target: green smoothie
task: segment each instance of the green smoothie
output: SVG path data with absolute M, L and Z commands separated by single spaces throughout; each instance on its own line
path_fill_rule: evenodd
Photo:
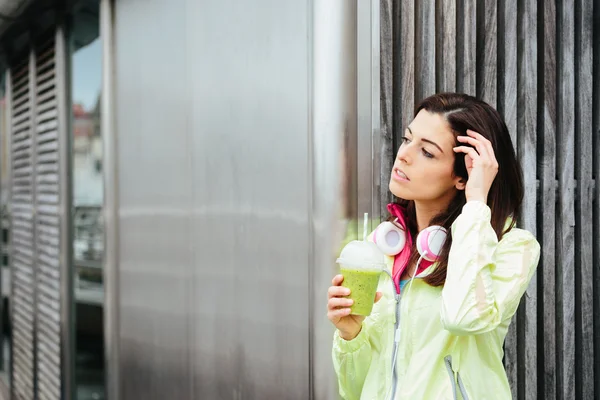
M 351 314 L 367 316 L 371 313 L 381 272 L 376 270 L 359 270 L 350 268 L 342 265 L 340 269 L 343 278 L 342 286 L 350 289 L 351 293 L 348 297 L 355 301 L 351 307 Z

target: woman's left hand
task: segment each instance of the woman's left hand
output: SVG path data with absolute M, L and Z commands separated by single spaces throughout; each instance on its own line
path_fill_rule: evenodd
M 457 140 L 462 143 L 471 144 L 474 148 L 466 146 L 460 146 L 453 148 L 456 153 L 465 153 L 465 163 L 469 177 L 465 189 L 466 200 L 471 201 L 478 200 L 487 204 L 487 195 L 498 171 L 498 165 L 491 142 L 480 134 L 471 130 L 467 130 L 468 136 L 458 136 Z

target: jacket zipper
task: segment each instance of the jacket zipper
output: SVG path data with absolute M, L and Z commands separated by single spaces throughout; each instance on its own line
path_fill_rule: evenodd
M 445 364 L 450 378 L 453 395 L 454 400 L 458 400 L 457 395 L 457 382 L 458 380 L 458 386 L 463 400 L 469 400 L 466 390 L 459 373 L 457 371 L 457 379 L 454 379 L 454 374 L 452 368 L 452 360 L 451 356 L 446 356 L 444 359 Z
M 392 354 L 392 370 L 393 374 L 392 381 L 392 391 L 391 395 L 390 400 L 394 399 L 397 387 L 397 383 L 398 379 L 396 367 L 397 361 L 397 357 L 394 356 L 397 354 L 399 343 L 400 309 L 401 294 L 395 292 L 394 294 L 396 302 L 395 309 L 396 318 L 394 328 L 394 336 L 393 338 L 394 342 Z

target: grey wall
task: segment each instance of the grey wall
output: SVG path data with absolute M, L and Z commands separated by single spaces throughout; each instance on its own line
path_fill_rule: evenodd
M 115 10 L 116 127 L 118 140 L 120 241 L 119 246 L 121 382 L 122 398 L 240 398 L 283 398 L 287 389 L 306 399 L 308 388 L 308 153 L 309 116 L 308 13 L 307 3 L 212 1 L 206 2 L 118 1 Z
M 543 248 L 542 260 L 511 327 L 506 343 L 506 366 L 515 399 L 596 399 L 600 392 L 600 325 L 598 317 L 600 310 L 600 186 L 597 182 L 600 175 L 600 72 L 598 65 L 600 54 L 600 3 L 591 0 L 559 1 L 458 0 L 422 1 L 416 2 L 381 0 L 382 132 L 390 141 L 397 140 L 412 118 L 414 106 L 425 97 L 439 91 L 459 91 L 479 96 L 498 108 L 505 118 L 524 169 L 526 193 L 520 225 L 535 233 Z M 394 145 L 382 152 L 382 173 L 386 173 L 392 164 Z
M 357 4 L 343 0 L 286 1 L 151 1 L 117 0 L 112 14 L 108 1 L 102 4 L 106 71 L 104 112 L 114 113 L 114 127 L 105 115 L 107 176 L 106 199 L 107 221 L 106 309 L 109 392 L 110 398 L 185 399 L 284 399 L 334 398 L 335 388 L 330 355 L 333 329 L 326 319 L 326 291 L 334 271 L 334 256 L 347 223 L 365 211 L 379 213 L 372 178 L 380 169 L 373 170 L 371 131 L 379 126 L 377 92 L 371 101 L 371 80 L 378 82 L 378 46 L 374 49 L 367 38 L 357 45 L 357 24 L 367 36 L 379 18 L 378 5 L 362 0 L 358 4 L 368 13 L 357 18 Z M 358 211 L 356 193 L 341 189 L 359 187 L 367 188 Z M 370 97 L 357 106 L 357 79 L 364 80 L 359 89 Z M 357 47 L 372 61 L 357 66 Z M 357 153 L 367 155 L 357 165 Z M 341 169 L 343 159 L 353 168 Z M 356 109 L 361 111 L 360 129 Z

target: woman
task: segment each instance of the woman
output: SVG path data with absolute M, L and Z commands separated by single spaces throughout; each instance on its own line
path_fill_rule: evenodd
M 337 329 L 334 337 L 333 358 L 341 395 L 344 399 L 476 399 L 511 399 L 511 393 L 502 362 L 504 341 L 508 327 L 538 263 L 540 248 L 533 234 L 515 227 L 523 194 L 521 168 L 516 158 L 507 127 L 496 110 L 476 98 L 460 94 L 437 94 L 426 99 L 418 106 L 414 120 L 406 128 L 392 171 L 389 189 L 400 201 L 388 206 L 391 221 L 406 233 L 406 243 L 398 255 L 386 257 L 389 275 L 382 274 L 372 313 L 368 318 L 350 314 L 349 290 L 341 286 L 344 276 L 336 275 L 329 290 L 328 317 Z M 447 231 L 445 241 L 431 262 L 431 254 L 421 254 L 416 244 L 418 233 L 436 224 L 440 232 Z

